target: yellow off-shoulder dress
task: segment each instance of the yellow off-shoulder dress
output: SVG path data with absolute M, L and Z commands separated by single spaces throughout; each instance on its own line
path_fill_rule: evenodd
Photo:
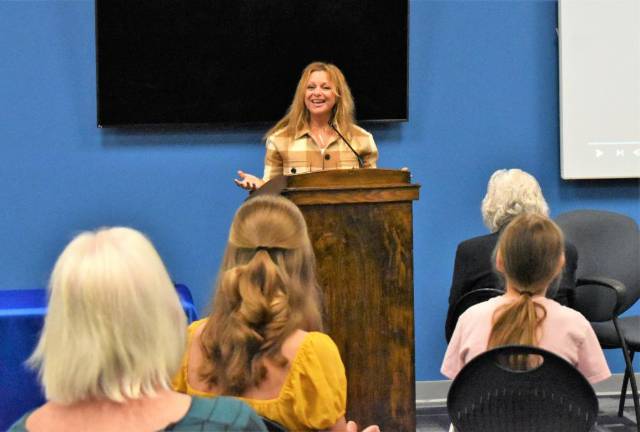
M 318 332 L 309 332 L 301 344 L 291 364 L 288 374 L 277 398 L 266 400 L 239 398 L 248 404 L 262 416 L 275 421 L 292 431 L 322 430 L 332 427 L 346 413 L 346 379 L 345 370 L 336 345 L 328 335 Z M 175 391 L 203 397 L 213 397 L 219 395 L 196 390 L 189 385 L 187 374 L 188 368 L 188 355 L 185 354 L 180 370 L 172 382 Z M 187 353 L 193 341 L 196 329 L 205 323 L 206 319 L 193 322 L 188 329 L 188 344 Z

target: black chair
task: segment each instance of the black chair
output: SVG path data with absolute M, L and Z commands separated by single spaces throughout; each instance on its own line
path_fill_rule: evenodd
M 536 347 L 511 345 L 492 349 L 476 357 L 467 364 L 455 378 L 448 393 L 447 406 L 450 418 L 457 432 L 519 432 L 540 431 L 585 432 L 591 430 L 597 418 L 598 403 L 594 390 L 584 376 L 567 361 L 552 353 Z
M 469 308 L 474 305 L 485 301 L 497 296 L 503 295 L 505 291 L 494 288 L 481 288 L 468 292 L 461 297 L 454 306 L 453 315 L 453 325 L 446 335 L 445 334 L 447 342 L 450 342 L 451 337 L 460 316 Z
M 267 431 L 272 432 L 289 432 L 282 425 L 274 421 L 263 416 L 261 416 L 261 418 L 267 429 Z
M 579 254 L 576 289 L 570 301 L 570 305 L 581 312 L 591 323 L 603 349 L 621 348 L 626 366 L 619 407 L 618 415 L 622 417 L 629 380 L 631 384 L 637 425 L 640 432 L 640 404 L 638 400 L 638 391 L 632 364 L 635 352 L 640 351 L 640 316 L 618 317 L 640 299 L 640 233 L 637 223 L 628 216 L 612 212 L 592 210 L 578 210 L 559 215 L 555 220 L 564 232 L 566 238 L 576 246 Z

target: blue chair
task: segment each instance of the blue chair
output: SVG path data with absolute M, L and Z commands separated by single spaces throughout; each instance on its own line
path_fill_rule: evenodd
M 186 285 L 174 282 L 174 285 L 178 294 L 183 308 L 187 317 L 187 320 L 189 324 L 194 321 L 198 320 L 198 313 L 194 303 L 192 295 L 189 289 Z
M 47 291 L 43 289 L 31 289 L 27 290 L 0 290 L 0 358 L 0 390 L 2 394 L 2 403 L 0 403 L 0 431 L 8 429 L 10 425 L 26 412 L 42 405 L 45 401 L 36 373 L 25 367 L 24 363 L 31 354 L 35 347 L 40 335 L 47 309 Z M 183 284 L 174 284 L 189 323 L 198 319 L 197 310 L 193 302 L 192 296 L 187 286 Z

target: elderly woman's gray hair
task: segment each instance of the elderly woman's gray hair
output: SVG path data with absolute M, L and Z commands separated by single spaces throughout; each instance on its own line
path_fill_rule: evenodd
M 499 230 L 515 217 L 522 213 L 535 213 L 548 216 L 549 209 L 537 180 L 530 174 L 519 169 L 501 169 L 493 173 L 488 183 L 487 192 L 482 202 L 481 209 L 484 223 L 492 233 Z
M 186 341 L 186 318 L 173 284 L 161 259 L 150 241 L 141 232 L 125 227 L 114 227 L 81 233 L 70 242 L 57 260 L 50 279 L 48 311 L 43 330 L 36 348 L 28 363 L 38 371 L 47 399 L 67 405 L 95 398 L 118 402 L 154 395 L 159 389 L 170 389 L 172 378 L 179 368 Z

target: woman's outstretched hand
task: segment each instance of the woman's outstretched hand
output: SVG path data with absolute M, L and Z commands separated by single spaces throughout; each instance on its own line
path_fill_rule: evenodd
M 348 421 L 347 424 L 347 432 L 358 432 L 358 428 L 357 424 L 353 421 Z M 376 425 L 372 425 L 370 426 L 369 426 L 360 432 L 380 432 L 380 428 Z
M 238 173 L 240 180 L 234 179 L 235 184 L 240 187 L 246 190 L 252 191 L 257 189 L 261 187 L 265 182 L 261 179 L 253 175 L 239 170 Z

